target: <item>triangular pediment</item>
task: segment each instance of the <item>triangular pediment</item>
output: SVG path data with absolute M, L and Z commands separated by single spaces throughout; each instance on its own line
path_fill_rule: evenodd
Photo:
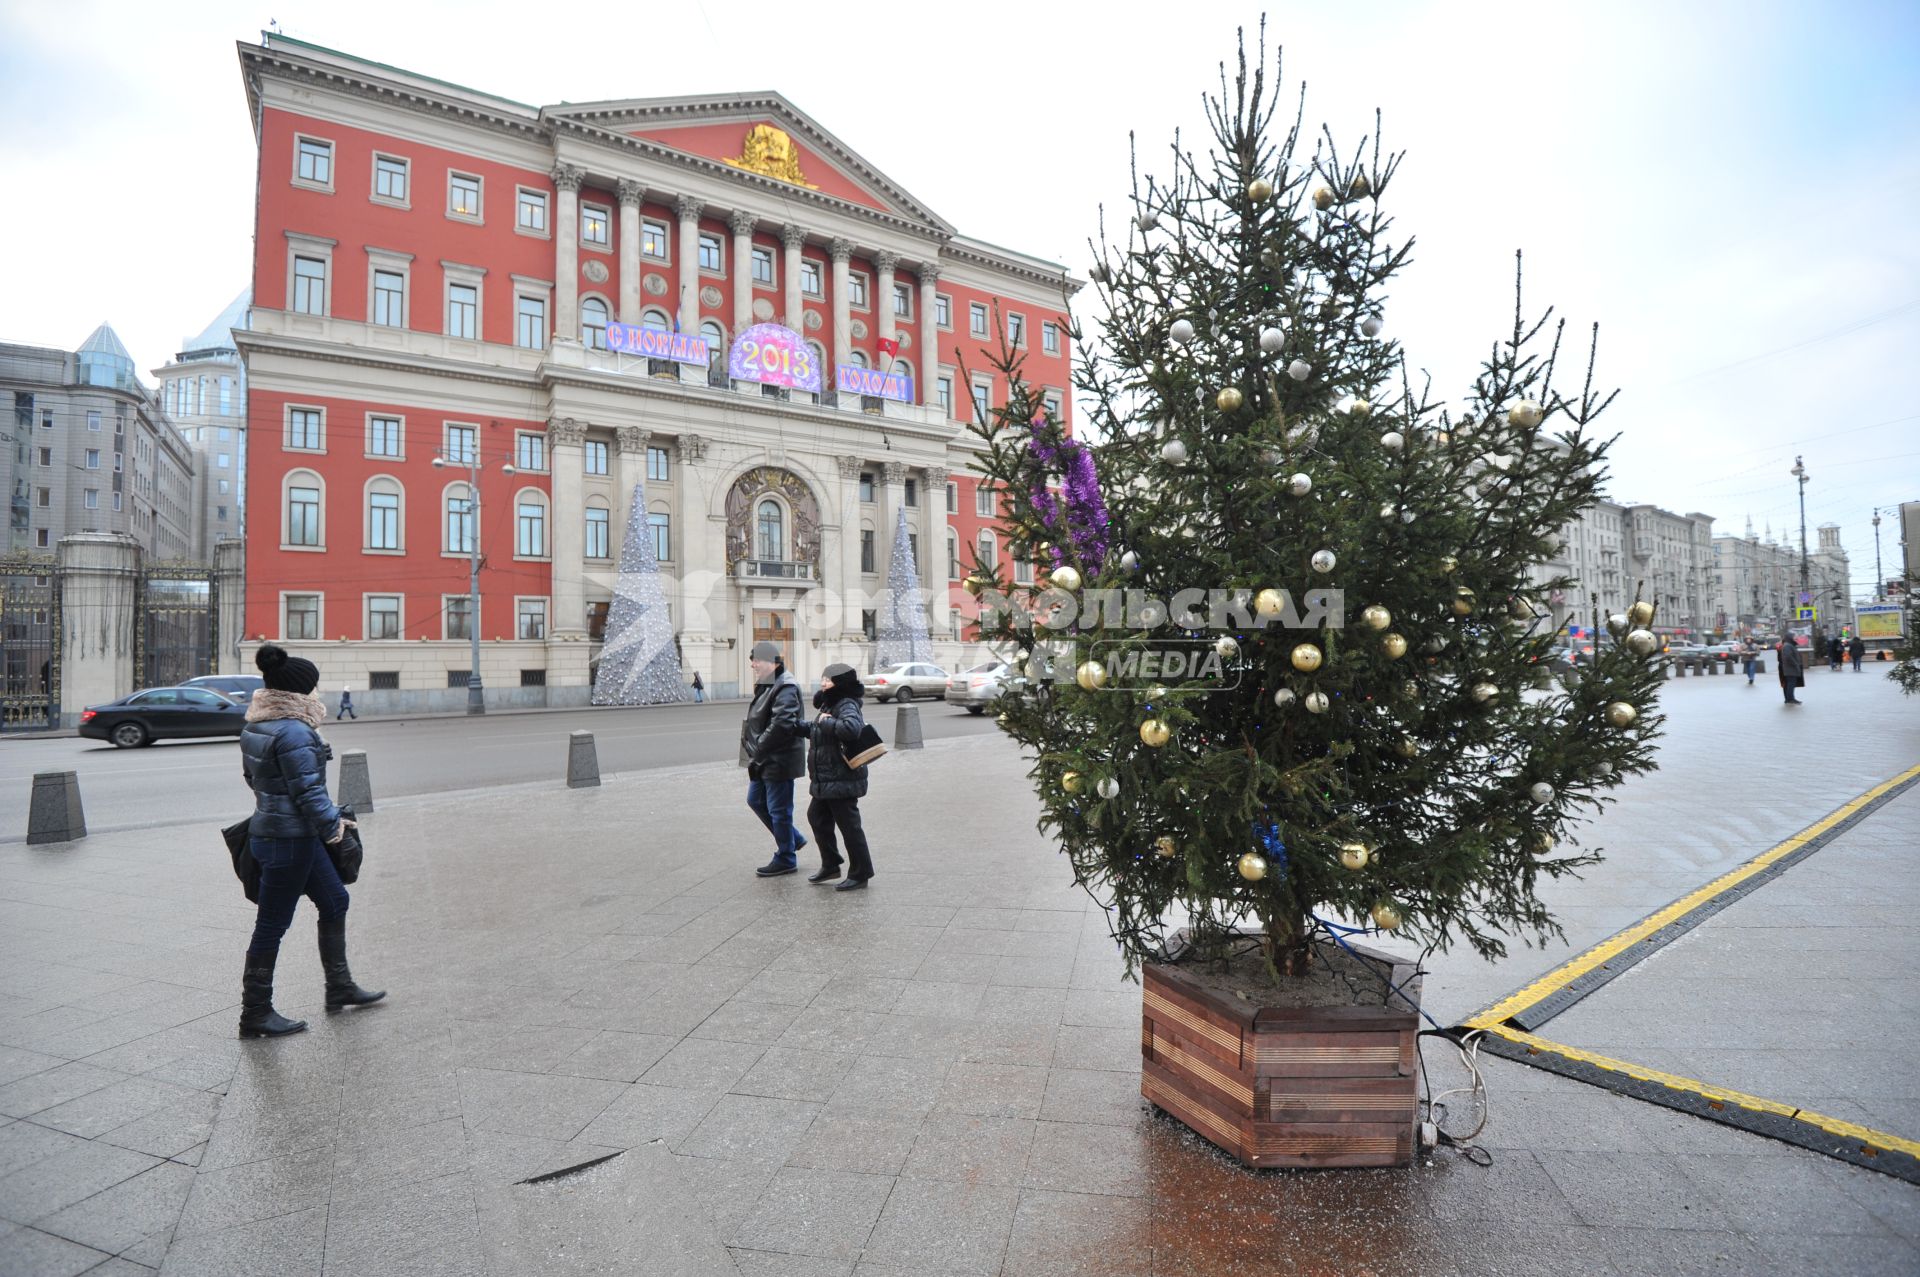
M 755 93 L 682 98 L 640 99 L 562 105 L 547 108 L 545 113 L 730 168 L 738 172 L 922 224 L 946 236 L 954 229 L 885 175 L 777 93 Z

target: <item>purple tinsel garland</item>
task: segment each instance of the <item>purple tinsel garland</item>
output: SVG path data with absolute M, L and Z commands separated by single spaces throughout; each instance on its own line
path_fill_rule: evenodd
M 1079 562 L 1089 570 L 1099 571 L 1108 547 L 1108 517 L 1090 450 L 1072 439 L 1057 447 L 1043 438 L 1044 413 L 1033 417 L 1030 452 L 1045 470 L 1064 469 L 1065 518 L 1067 537 Z M 1044 486 L 1035 491 L 1030 501 L 1049 532 L 1058 534 L 1061 512 L 1052 492 Z M 1066 562 L 1066 554 L 1057 543 L 1052 547 L 1055 567 Z

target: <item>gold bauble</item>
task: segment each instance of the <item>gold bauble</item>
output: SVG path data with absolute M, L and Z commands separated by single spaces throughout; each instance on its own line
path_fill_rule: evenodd
M 1320 668 L 1323 661 L 1323 655 L 1319 648 L 1311 644 L 1303 643 L 1294 647 L 1290 655 L 1291 664 L 1297 670 L 1303 672 L 1312 672 Z
M 1336 196 L 1330 187 L 1323 186 L 1314 191 L 1313 200 L 1315 207 L 1323 211 L 1331 208 L 1336 201 Z
M 1324 692 L 1312 691 L 1303 696 L 1301 703 L 1308 712 L 1314 714 L 1325 714 L 1330 707 L 1330 701 Z
M 1370 402 L 1363 398 L 1354 398 L 1349 405 L 1349 414 L 1355 418 L 1365 418 L 1371 413 L 1371 407 Z
M 1054 586 L 1062 590 L 1070 592 L 1080 590 L 1082 583 L 1081 573 L 1071 565 L 1061 565 L 1050 574 L 1049 579 Z
M 1525 620 L 1532 619 L 1535 613 L 1533 604 L 1523 595 L 1515 595 L 1509 601 L 1509 607 L 1510 615 L 1516 619 Z
M 1659 640 L 1650 630 L 1636 629 L 1626 634 L 1625 643 L 1638 656 L 1649 656 L 1657 650 Z
M 1285 597 L 1280 591 L 1270 588 L 1263 589 L 1255 596 L 1254 603 L 1256 614 L 1269 619 L 1280 615 L 1284 608 Z
M 1371 908 L 1370 915 L 1377 928 L 1390 931 L 1396 929 L 1401 925 L 1402 915 L 1399 909 L 1390 902 L 1380 901 Z
M 1172 858 L 1176 855 L 1177 847 L 1174 839 L 1167 835 L 1162 835 L 1155 841 L 1155 854 L 1162 858 Z
M 1246 852 L 1238 859 L 1237 869 L 1241 877 L 1249 881 L 1258 881 L 1265 878 L 1269 867 L 1267 859 L 1261 854 L 1254 852 Z
M 1390 612 L 1384 606 L 1376 604 L 1365 608 L 1362 613 L 1362 618 L 1368 626 L 1377 631 L 1383 631 L 1391 624 L 1392 618 Z
M 1066 771 L 1061 776 L 1060 783 L 1064 792 L 1071 794 L 1078 794 L 1082 787 L 1082 778 L 1079 772 L 1073 771 Z
M 1411 736 L 1403 735 L 1395 743 L 1395 750 L 1401 757 L 1409 759 L 1416 757 L 1419 753 L 1419 743 Z
M 1539 425 L 1543 418 L 1543 412 L 1539 404 L 1529 399 L 1522 399 L 1507 411 L 1507 418 L 1510 425 L 1522 428 L 1531 428 Z
M 1456 615 L 1464 617 L 1470 614 L 1474 611 L 1477 601 L 1477 596 L 1471 588 L 1463 586 L 1456 589 L 1452 603 L 1452 609 Z
M 1149 747 L 1158 748 L 1167 744 L 1171 737 L 1171 730 L 1163 720 L 1156 718 L 1149 718 L 1142 722 L 1139 729 L 1140 740 Z
M 1004 711 L 996 716 L 995 722 L 1001 727 L 1004 728 L 1010 725 L 1010 720 L 1008 715 Z
M 1654 618 L 1655 612 L 1654 606 L 1651 602 L 1639 601 L 1629 607 L 1627 615 L 1632 624 L 1640 627 L 1644 627 L 1650 624 Z
M 1554 837 L 1545 831 L 1538 831 L 1529 838 L 1527 848 L 1530 853 L 1536 856 L 1543 856 L 1549 854 L 1554 848 L 1556 844 Z
M 1458 561 L 1455 556 L 1447 555 L 1440 559 L 1438 565 L 1439 570 L 1442 575 L 1451 575 L 1458 569 Z
M 1482 704 L 1490 704 L 1499 697 L 1499 689 L 1496 685 L 1489 682 L 1482 682 L 1474 685 L 1471 690 L 1471 694 L 1474 700 Z
M 1355 842 L 1342 845 L 1339 855 L 1343 867 L 1351 871 L 1360 871 L 1368 865 L 1370 858 L 1369 849 L 1363 844 Z
M 1389 659 L 1399 659 L 1405 655 L 1408 649 L 1407 640 L 1401 635 L 1397 633 L 1388 633 L 1382 640 L 1382 650 Z
M 1636 721 L 1639 712 L 1634 706 L 1626 702 L 1616 701 L 1608 705 L 1605 710 L 1606 720 L 1612 727 L 1625 729 Z
M 1365 197 L 1371 189 L 1369 180 L 1364 173 L 1355 175 L 1350 185 L 1349 194 L 1355 198 Z
M 1076 682 L 1084 691 L 1096 691 L 1106 683 L 1108 675 L 1105 666 L 1100 661 L 1090 660 L 1080 664 L 1076 672 Z
M 1401 694 L 1408 699 L 1413 700 L 1419 699 L 1422 690 L 1416 680 L 1409 679 L 1403 682 L 1401 686 Z
M 964 580 L 963 587 L 968 593 L 977 597 L 982 593 L 986 586 L 986 581 L 977 575 L 969 575 Z
M 1246 191 L 1247 198 L 1253 202 L 1263 202 L 1271 198 L 1274 189 L 1271 183 L 1265 178 L 1257 178 L 1248 184 Z
M 1219 411 L 1229 413 L 1238 411 L 1244 403 L 1244 397 L 1241 391 L 1236 387 L 1229 386 L 1220 390 L 1216 396 L 1216 405 Z

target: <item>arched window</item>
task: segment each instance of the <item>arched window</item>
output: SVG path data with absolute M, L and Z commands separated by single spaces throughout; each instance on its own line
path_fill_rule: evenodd
M 325 547 L 324 480 L 314 471 L 301 469 L 288 472 L 283 481 L 283 548 L 320 549 Z
M 582 299 L 580 308 L 581 320 L 581 340 L 590 349 L 607 350 L 607 329 L 609 314 L 607 303 L 598 297 L 590 296 Z
M 719 323 L 709 320 L 701 324 L 701 336 L 708 342 L 708 379 L 710 385 L 724 388 L 730 385 L 728 373 L 728 345 L 725 331 Z
M 443 550 L 448 553 L 471 554 L 475 544 L 475 512 L 471 494 L 466 482 L 448 484 L 443 492 L 444 528 Z
M 848 352 L 847 357 L 847 363 L 852 366 L 866 369 L 870 366 L 868 358 L 864 351 L 856 349 Z
M 784 512 L 779 503 L 771 498 L 760 501 L 756 515 L 758 558 L 767 561 L 781 561 L 785 559 Z
M 525 488 L 515 496 L 515 557 L 520 558 L 544 558 L 548 556 L 547 505 L 545 496 L 539 489 Z
M 404 551 L 404 490 L 397 480 L 387 475 L 377 475 L 367 482 L 365 490 L 364 549 L 369 552 L 398 553 Z
M 643 312 L 641 323 L 641 327 L 655 331 L 671 331 L 672 326 L 668 317 L 664 312 L 658 309 L 651 308 Z
M 994 531 L 983 529 L 978 532 L 977 547 L 978 562 L 983 569 L 994 569 L 997 565 L 997 543 Z
M 954 528 L 949 527 L 946 532 L 947 577 L 951 580 L 960 578 L 957 544 L 957 534 Z
M 822 395 L 809 393 L 809 398 L 814 402 L 832 402 L 825 397 L 833 391 L 833 378 L 827 363 L 824 346 L 820 342 L 808 340 L 807 344 L 812 353 L 815 368 L 820 375 L 823 391 Z

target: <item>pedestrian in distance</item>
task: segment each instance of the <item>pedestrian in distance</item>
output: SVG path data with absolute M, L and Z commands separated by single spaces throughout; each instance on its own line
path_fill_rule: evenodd
M 695 703 L 704 703 L 704 685 L 700 674 L 696 671 L 693 676 L 692 683 L 692 689 Z
M 770 641 L 759 641 L 750 650 L 750 666 L 755 678 L 755 693 L 742 727 L 749 768 L 748 805 L 773 836 L 775 847 L 773 858 L 755 871 L 759 877 L 774 877 L 797 872 L 797 852 L 807 841 L 792 827 L 794 782 L 806 771 L 806 742 L 803 693 L 799 683 L 786 669 L 779 647 Z
M 851 664 L 838 663 L 828 666 L 812 702 L 819 715 L 804 726 L 809 737 L 808 770 L 811 800 L 806 816 L 821 854 L 821 867 L 807 881 L 818 884 L 841 879 L 843 863 L 838 841 L 845 842 L 848 865 L 845 877 L 835 891 L 863 890 L 874 871 L 858 805 L 868 788 L 868 766 L 850 764 L 848 754 L 856 748 L 866 725 L 863 714 L 864 688 Z
M 1842 657 L 1844 649 L 1842 639 L 1837 634 L 1827 641 L 1827 655 L 1831 672 L 1840 672 L 1842 664 Z
M 1755 685 L 1757 650 L 1750 636 L 1741 640 L 1740 652 L 1747 681 L 1750 687 Z
M 1862 662 L 1866 648 L 1864 640 L 1856 633 L 1851 639 L 1848 645 L 1848 653 L 1851 659 L 1853 671 L 1857 673 L 1862 671 Z
M 340 701 L 340 707 L 338 716 L 341 720 L 352 719 L 357 720 L 357 714 L 354 709 L 351 694 L 350 685 L 343 685 Z
M 1804 686 L 1803 667 L 1800 650 L 1793 635 L 1783 635 L 1775 650 L 1778 663 L 1778 676 L 1784 695 L 1784 702 L 1789 705 L 1801 704 L 1795 696 L 1796 689 Z
M 272 1006 L 274 974 L 280 945 L 302 894 L 313 900 L 318 912 L 318 942 L 329 1012 L 378 1002 L 386 993 L 366 990 L 355 984 L 346 959 L 345 925 L 350 900 L 325 844 L 340 844 L 351 824 L 329 797 L 325 769 L 333 754 L 317 730 L 325 716 L 324 702 L 314 693 L 320 677 L 315 664 L 268 643 L 255 656 L 265 686 L 251 698 L 240 740 L 243 774 L 257 801 L 249 827 L 249 849 L 260 867 L 257 915 L 244 966 L 240 1038 L 280 1036 L 304 1030 L 307 1024 L 280 1016 Z

